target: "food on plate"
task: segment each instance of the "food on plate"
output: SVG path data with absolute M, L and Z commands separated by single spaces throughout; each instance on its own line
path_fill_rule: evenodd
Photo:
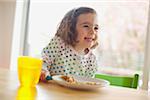
M 94 82 L 85 82 L 86 84 L 91 85 L 96 85 L 98 83 Z
M 75 80 L 73 76 L 62 75 L 61 78 L 67 82 L 71 84 L 83 84 L 92 85 L 96 85 L 98 83 L 94 82 L 90 82 L 88 81 L 82 82 L 78 82 L 80 81 Z
M 75 79 L 71 76 L 66 76 L 65 75 L 61 76 L 62 79 L 70 83 L 76 83 Z

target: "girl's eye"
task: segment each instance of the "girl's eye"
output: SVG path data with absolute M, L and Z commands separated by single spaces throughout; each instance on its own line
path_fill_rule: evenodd
M 94 30 L 98 30 L 99 28 L 98 27 L 94 27 Z
M 88 28 L 90 26 L 87 25 L 82 26 Z

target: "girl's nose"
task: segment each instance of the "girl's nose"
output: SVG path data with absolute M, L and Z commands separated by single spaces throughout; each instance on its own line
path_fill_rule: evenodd
M 94 28 L 91 28 L 89 33 L 91 34 L 95 34 L 96 32 Z

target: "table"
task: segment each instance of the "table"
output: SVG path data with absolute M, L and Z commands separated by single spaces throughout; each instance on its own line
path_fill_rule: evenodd
M 39 82 L 37 86 L 34 88 L 23 88 L 19 86 L 19 83 L 17 75 L 17 71 L 11 71 L 4 69 L 0 69 L 0 100 L 150 100 L 150 94 L 146 91 L 138 89 L 134 89 L 121 87 L 109 86 L 97 89 L 98 90 L 88 91 L 70 89 L 62 86 L 60 86 L 52 82 L 47 83 Z

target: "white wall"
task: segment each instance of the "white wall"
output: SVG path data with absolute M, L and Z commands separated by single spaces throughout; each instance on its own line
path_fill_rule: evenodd
M 16 2 L 13 0 L 9 1 L 9 0 L 4 1 L 6 0 L 0 0 L 0 68 L 9 68 L 10 63 L 11 49 L 12 36 L 13 30 L 14 17 L 15 13 L 15 6 Z

